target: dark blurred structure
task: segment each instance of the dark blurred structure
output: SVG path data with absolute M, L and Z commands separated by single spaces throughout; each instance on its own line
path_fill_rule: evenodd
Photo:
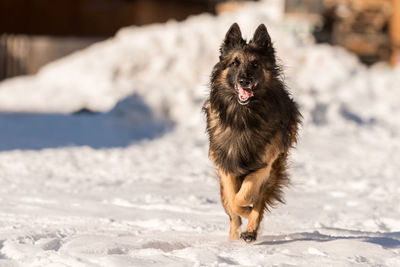
M 399 62 L 398 54 L 400 39 L 400 23 L 399 18 L 400 7 L 399 0 L 292 0 L 285 0 L 286 6 L 285 11 L 289 14 L 305 14 L 310 17 L 314 17 L 313 21 L 317 27 L 314 35 L 318 42 L 328 42 L 335 45 L 340 45 L 357 54 L 364 63 L 368 64 L 372 64 L 378 61 L 390 61 L 394 65 Z
M 307 29 L 311 27 L 314 28 L 322 25 L 322 14 L 324 11 L 324 0 L 285 0 L 285 13 L 286 21 L 290 21 L 292 25 L 293 24 L 298 25 L 298 23 L 307 25 Z M 308 29 L 307 34 L 310 33 Z
M 165 22 L 170 19 L 182 20 L 193 14 L 197 14 L 205 12 L 215 13 L 218 5 L 228 1 L 214 0 L 0 0 L 0 80 L 17 75 L 35 73 L 42 66 L 48 62 L 66 55 L 76 50 L 81 49 L 96 41 L 113 36 L 120 27 L 132 25 L 141 25 L 158 22 Z
M 86 36 L 105 37 L 113 35 L 117 30 L 124 26 L 133 25 L 141 25 L 156 22 L 164 22 L 171 18 L 178 20 L 185 19 L 188 15 L 214 11 L 215 1 L 187 0 L 176 1 L 168 0 L 0 0 L 0 32 L 5 32 L 17 34 L 62 36 Z
M 389 26 L 392 9 L 392 4 L 391 0 L 347 0 L 347 1 L 330 0 L 326 2 L 325 23 L 330 24 L 331 33 L 331 43 L 343 46 L 349 50 L 358 54 L 363 62 L 370 64 L 380 61 L 388 61 L 390 57 L 390 43 Z
M 60 36 L 54 37 L 50 36 L 46 36 L 15 34 L 2 34 L 0 37 L 0 80 L 14 76 L 37 73 L 38 69 L 47 63 L 69 54 L 77 50 L 82 49 L 94 43 L 94 42 L 102 40 L 104 38 L 88 37 L 78 37 Z
M 285 3 L 285 11 L 286 13 L 299 14 L 321 14 L 324 8 L 324 0 L 286 0 Z

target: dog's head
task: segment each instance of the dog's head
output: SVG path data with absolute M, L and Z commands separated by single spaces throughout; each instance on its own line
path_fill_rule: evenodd
M 218 70 L 218 75 L 213 75 L 214 82 L 217 82 L 219 87 L 225 87 L 228 93 L 235 97 L 241 105 L 247 105 L 254 99 L 263 97 L 265 89 L 265 84 L 269 83 L 276 71 L 275 52 L 271 42 L 271 39 L 264 24 L 259 25 L 254 34 L 252 40 L 248 43 L 243 39 L 238 24 L 234 23 L 227 32 L 221 47 L 220 61 L 216 66 Z

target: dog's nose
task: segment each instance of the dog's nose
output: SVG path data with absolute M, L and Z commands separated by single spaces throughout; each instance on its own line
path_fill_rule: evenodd
M 239 78 L 238 83 L 239 81 L 240 86 L 245 87 L 249 87 L 251 83 L 251 80 L 246 78 Z

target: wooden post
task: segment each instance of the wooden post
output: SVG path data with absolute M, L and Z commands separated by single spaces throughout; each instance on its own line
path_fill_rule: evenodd
M 390 32 L 391 42 L 392 54 L 390 60 L 390 62 L 392 66 L 396 66 L 399 62 L 400 54 L 400 0 L 392 0 L 392 15 L 390 25 Z

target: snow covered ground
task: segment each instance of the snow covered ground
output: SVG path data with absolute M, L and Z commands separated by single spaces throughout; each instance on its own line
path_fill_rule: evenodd
M 278 8 L 252 5 L 238 13 L 214 17 L 207 15 L 194 16 L 183 22 L 122 29 L 116 37 L 48 65 L 37 76 L 12 79 L 0 84 L 0 266 L 282 266 L 400 266 L 400 83 L 400 70 L 381 64 L 368 68 L 360 64 L 354 56 L 340 48 L 313 44 L 311 40 L 297 35 L 284 22 Z M 284 66 L 287 82 L 300 106 L 305 120 L 298 146 L 291 156 L 292 185 L 286 191 L 287 205 L 280 205 L 265 217 L 258 240 L 252 244 L 228 240 L 228 218 L 221 205 L 213 167 L 207 157 L 207 140 L 204 129 L 205 123 L 200 108 L 206 94 L 208 76 L 217 58 L 219 45 L 228 27 L 236 20 L 249 39 L 259 22 L 266 23 Z

